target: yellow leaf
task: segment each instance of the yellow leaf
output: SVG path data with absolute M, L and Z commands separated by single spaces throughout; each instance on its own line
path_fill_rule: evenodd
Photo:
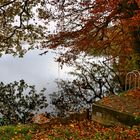
M 72 127 L 74 127 L 74 125 L 72 124 L 69 125 Z

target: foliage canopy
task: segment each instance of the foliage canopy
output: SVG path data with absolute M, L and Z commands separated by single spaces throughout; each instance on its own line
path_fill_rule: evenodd
M 54 19 L 58 20 L 57 25 L 58 23 L 59 27 L 58 34 L 50 35 L 48 39 L 49 44 L 46 45 L 51 48 L 55 48 L 60 45 L 66 47 L 70 47 L 69 53 L 71 51 L 74 55 L 82 51 L 87 52 L 93 54 L 100 54 L 102 53 L 106 55 L 112 55 L 114 59 L 114 57 L 123 57 L 127 60 L 134 56 L 134 50 L 139 52 L 138 48 L 140 43 L 140 26 L 139 28 L 140 22 L 139 16 L 140 12 L 140 1 L 138 0 L 93 0 L 86 1 L 80 0 L 71 0 L 69 1 L 65 0 L 61 0 L 56 3 L 50 0 L 50 4 L 56 7 L 57 11 L 53 15 Z M 69 61 L 72 57 L 67 57 L 66 55 L 67 59 L 62 58 L 58 61 Z M 131 56 L 127 58 L 129 54 Z M 68 54 L 72 55 L 71 53 Z
M 127 53 L 128 54 L 132 53 L 133 47 L 138 45 L 140 42 L 139 34 L 140 26 L 140 1 L 138 0 L 90 0 L 86 1 L 80 0 L 37 0 L 38 1 L 30 0 L 21 1 L 13 0 L 12 1 L 6 0 L 2 0 L 0 3 L 0 41 L 1 39 L 0 48 L 0 52 L 10 53 L 15 54 L 19 54 L 23 55 L 26 50 L 37 47 L 44 48 L 55 48 L 61 45 L 61 46 L 70 47 L 70 51 L 76 54 L 80 51 L 85 51 L 93 53 L 99 53 L 103 51 L 108 55 L 119 55 Z M 56 33 L 49 32 L 48 28 L 52 22 L 55 26 Z M 23 48 L 20 42 L 24 40 L 30 44 L 29 48 Z M 138 47 L 135 50 L 139 51 Z
M 45 35 L 45 32 L 43 30 L 47 28 L 42 24 L 42 26 L 39 20 L 39 19 L 41 8 L 40 9 L 41 5 L 43 9 L 44 1 L 42 0 L 36 0 L 38 1 L 30 0 L 1 0 L 0 3 L 0 49 L 0 54 L 10 54 L 23 56 L 23 55 L 26 51 L 34 46 L 35 47 L 37 46 L 38 40 L 42 39 Z M 22 45 L 24 44 L 22 43 L 26 43 L 30 45 L 30 47 L 29 48 Z

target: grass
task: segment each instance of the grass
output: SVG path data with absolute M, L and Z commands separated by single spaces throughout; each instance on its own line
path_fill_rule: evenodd
M 0 140 L 31 140 L 33 135 L 36 131 L 36 126 L 34 125 L 20 125 L 14 126 L 10 125 L 8 126 L 1 126 L 0 129 Z
M 45 139 L 48 140 L 116 140 L 120 139 L 121 140 L 125 139 L 130 140 L 140 140 L 140 127 L 134 126 L 133 128 L 129 127 L 118 126 L 110 127 L 106 127 L 97 123 L 90 121 L 85 120 L 80 122 L 76 121 L 66 125 L 58 124 L 57 125 L 53 124 L 51 127 L 46 124 L 44 125 L 32 125 L 34 124 L 11 126 L 13 125 L 5 126 L 1 126 L 0 129 L 0 140 L 45 140 Z
M 117 139 L 124 140 L 124 139 L 131 140 L 140 140 L 140 128 L 138 127 L 128 128 L 130 127 L 124 126 L 125 127 L 121 126 L 106 127 L 92 121 L 84 121 L 78 122 L 79 121 L 75 122 L 71 123 L 73 124 L 63 125 L 54 125 L 50 128 L 52 129 L 46 127 L 45 132 L 41 131 L 39 134 L 34 137 L 34 140 L 41 140 L 41 138 L 43 139 L 48 138 L 48 140 L 119 140 Z

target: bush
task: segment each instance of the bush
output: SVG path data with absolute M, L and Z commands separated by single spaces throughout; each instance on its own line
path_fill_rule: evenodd
M 21 123 L 26 123 L 30 122 L 32 118 L 39 110 L 47 107 L 47 100 L 45 95 L 44 97 L 44 93 L 46 89 L 44 87 L 38 94 L 36 90 L 35 91 L 35 86 L 30 86 L 27 84 L 26 84 L 24 80 L 20 80 L 19 82 L 15 82 L 8 84 L 4 84 L 2 81 L 0 84 L 0 112 L 2 117 L 0 123 L 0 125 L 14 124 Z

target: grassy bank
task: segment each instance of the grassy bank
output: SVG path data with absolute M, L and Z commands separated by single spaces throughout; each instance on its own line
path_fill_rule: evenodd
M 34 124 L 28 125 L 6 126 L 0 127 L 0 140 L 127 140 L 140 140 L 140 127 L 138 126 L 134 126 L 131 128 L 127 126 L 120 126 L 106 127 L 97 123 L 90 121 L 85 120 L 85 121 L 78 122 L 76 121 L 70 123 L 66 125 L 58 124 L 57 125 L 53 124 L 48 126 L 47 124 L 37 125 L 32 125 Z
M 34 134 L 36 133 L 39 128 L 37 128 L 37 125 L 24 125 L 18 124 L 20 125 L 12 126 L 14 125 L 2 126 L 0 128 L 0 140 L 30 140 L 32 139 Z

